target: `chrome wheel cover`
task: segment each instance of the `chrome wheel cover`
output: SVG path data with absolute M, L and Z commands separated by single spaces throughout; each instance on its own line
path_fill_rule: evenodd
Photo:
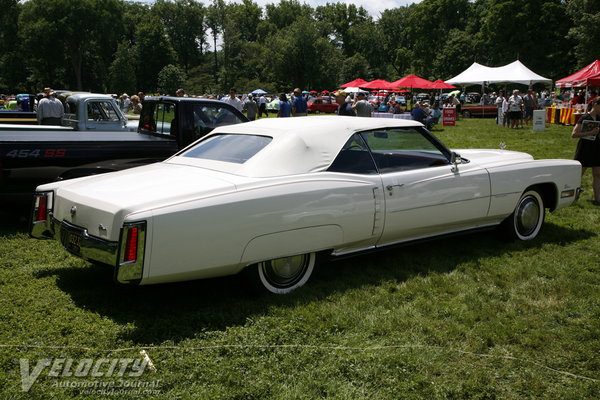
M 540 206 L 536 198 L 532 196 L 526 196 L 521 202 L 515 213 L 515 227 L 520 236 L 526 237 L 529 236 L 535 232 L 540 222 L 541 211 Z
M 301 281 L 309 267 L 310 263 L 310 254 L 300 255 L 280 258 L 260 263 L 261 269 L 265 279 L 273 286 L 277 288 L 287 288 L 293 286 Z

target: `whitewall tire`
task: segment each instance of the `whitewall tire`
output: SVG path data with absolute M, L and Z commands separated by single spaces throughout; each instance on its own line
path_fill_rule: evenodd
M 540 194 L 535 190 L 527 190 L 520 198 L 514 211 L 504 222 L 505 229 L 509 236 L 513 239 L 525 241 L 534 239 L 539 233 L 544 221 L 545 215 L 545 210 L 543 200 Z
M 317 253 L 309 253 L 293 256 L 280 258 L 259 263 L 255 266 L 258 279 L 261 285 L 266 291 L 276 294 L 286 294 L 304 285 L 310 277 L 317 263 Z

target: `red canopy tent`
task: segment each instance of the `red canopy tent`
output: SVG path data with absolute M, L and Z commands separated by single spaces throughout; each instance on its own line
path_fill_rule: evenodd
M 407 75 L 407 76 L 391 83 L 397 88 L 401 87 L 406 88 L 413 88 L 430 89 L 432 82 L 414 75 Z
M 398 87 L 389 82 L 381 79 L 377 79 L 375 80 L 367 83 L 360 86 L 362 88 L 370 89 L 391 90 L 396 89 L 394 88 Z
M 364 83 L 365 84 L 369 82 L 362 79 L 359 78 L 339 86 L 344 88 L 347 87 L 363 87 Z
M 432 82 L 430 87 L 427 89 L 441 89 L 439 90 L 448 89 L 456 89 L 456 87 L 452 85 L 448 84 L 443 81 L 438 79 L 438 80 Z
M 555 82 L 556 87 L 560 88 L 577 87 L 600 87 L 600 60 L 596 60 L 590 64 L 579 71 L 573 74 L 559 80 Z

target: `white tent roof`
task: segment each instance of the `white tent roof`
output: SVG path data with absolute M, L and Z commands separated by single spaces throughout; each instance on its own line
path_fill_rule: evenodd
M 474 62 L 469 68 L 453 78 L 445 81 L 453 85 L 471 85 L 487 83 L 517 83 L 526 85 L 530 85 L 534 83 L 552 83 L 551 79 L 546 78 L 539 75 L 530 70 L 518 60 L 510 64 L 500 67 L 488 67 Z

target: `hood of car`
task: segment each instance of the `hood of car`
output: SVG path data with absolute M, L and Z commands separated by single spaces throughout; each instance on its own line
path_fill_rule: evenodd
M 88 230 L 88 234 L 109 240 L 117 240 L 122 223 L 126 216 L 134 212 L 142 211 L 206 196 L 211 196 L 235 190 L 235 184 L 227 180 L 220 174 L 198 168 L 164 163 L 157 163 L 150 165 L 117 172 L 64 181 L 55 185 L 54 216 L 61 221 L 65 221 Z
M 462 157 L 483 167 L 486 168 L 525 162 L 533 160 L 532 156 L 526 153 L 499 149 L 458 149 L 454 151 Z

